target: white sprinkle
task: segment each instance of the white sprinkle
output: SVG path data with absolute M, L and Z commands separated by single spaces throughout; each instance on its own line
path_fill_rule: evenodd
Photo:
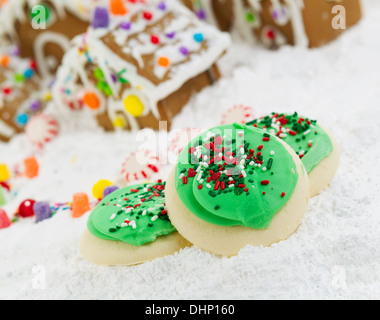
M 201 184 L 203 184 L 204 180 L 205 179 L 202 179 L 198 182 Z
M 111 221 L 115 219 L 116 218 L 116 214 L 112 214 L 110 218 Z
M 274 155 L 276 153 L 272 150 L 270 153 L 270 155 Z
M 311 131 L 309 128 L 308 130 L 303 133 L 305 136 L 309 134 Z
M 206 187 L 210 189 L 213 187 L 209 184 L 207 184 Z
M 182 172 L 182 174 L 180 174 L 179 179 L 181 179 L 185 176 Z
M 130 225 L 127 223 L 122 223 L 121 226 L 123 228 L 127 227 L 128 226 Z
M 241 149 L 240 147 L 240 153 L 243 154 L 245 153 L 243 146 Z
M 248 164 L 251 166 L 252 166 L 256 163 L 253 161 L 252 161 Z
M 283 133 L 282 132 L 279 136 L 282 138 L 288 137 L 287 136 L 287 134 Z
M 156 215 L 152 217 L 151 220 L 153 222 L 158 219 L 158 215 Z
M 263 171 L 265 172 L 267 169 L 266 167 L 263 167 L 262 170 Z
M 246 172 L 244 171 L 246 170 L 242 170 L 242 174 L 245 179 L 247 176 Z
M 231 188 L 235 187 L 235 184 L 231 184 L 230 186 L 229 184 L 229 188 Z
M 145 216 L 147 214 L 147 210 L 145 210 L 142 212 L 142 216 Z

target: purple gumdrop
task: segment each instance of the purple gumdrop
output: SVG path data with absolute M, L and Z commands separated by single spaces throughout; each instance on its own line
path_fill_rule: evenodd
M 103 198 L 107 197 L 110 194 L 119 189 L 119 187 L 115 186 L 109 186 L 105 188 L 103 192 Z
M 41 108 L 41 102 L 39 101 L 34 101 L 32 104 L 31 102 L 30 109 L 32 112 L 36 112 L 40 110 Z
M 182 46 L 181 48 L 180 46 L 180 51 L 183 55 L 187 56 L 189 53 L 189 51 L 186 47 Z
M 33 207 L 36 219 L 36 223 L 37 223 L 50 218 L 52 215 L 52 211 L 49 203 L 47 202 L 36 202 Z
M 94 12 L 94 14 L 93 19 L 91 24 L 93 28 L 107 28 L 109 25 L 109 13 L 107 8 L 99 7 L 97 7 Z
M 125 30 L 130 30 L 132 26 L 131 22 L 123 22 L 119 25 L 121 26 L 119 27 Z
M 200 20 L 206 20 L 207 16 L 206 12 L 202 9 L 198 10 L 196 14 Z

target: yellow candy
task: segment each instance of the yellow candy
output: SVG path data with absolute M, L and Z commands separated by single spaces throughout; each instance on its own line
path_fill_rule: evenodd
M 94 197 L 99 200 L 103 198 L 104 189 L 109 186 L 113 185 L 113 183 L 107 180 L 99 180 L 93 187 L 92 192 Z
M 126 111 L 130 114 L 135 117 L 137 117 L 141 116 L 144 110 L 144 106 L 140 99 L 137 96 L 131 95 L 124 100 L 124 104 Z
M 0 164 L 0 182 L 5 182 L 10 179 L 10 174 L 6 165 L 4 164 Z
M 121 128 L 125 127 L 125 123 L 124 119 L 123 119 L 120 117 L 116 117 L 113 123 L 115 127 L 120 128 Z

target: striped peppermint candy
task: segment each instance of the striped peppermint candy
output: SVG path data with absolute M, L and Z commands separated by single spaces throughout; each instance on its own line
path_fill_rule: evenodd
M 243 124 L 255 118 L 255 115 L 253 110 L 251 107 L 243 105 L 235 105 L 235 106 L 229 109 L 223 116 L 221 124 L 225 124 L 238 123 Z
M 25 131 L 28 140 L 35 146 L 39 148 L 44 148 L 45 144 L 49 142 L 58 135 L 59 131 L 59 125 L 57 121 L 53 116 L 46 114 L 40 114 L 36 115 L 29 120 L 26 126 Z
M 158 163 L 159 158 L 154 151 L 141 149 L 133 153 L 126 159 L 122 165 L 122 170 L 121 172 L 124 179 L 128 184 L 133 183 L 144 180 L 148 180 L 155 174 L 159 172 L 159 168 Z
M 203 130 L 198 128 L 183 128 L 185 129 L 176 130 L 173 137 L 170 142 L 170 152 L 177 156 L 182 152 L 183 148 L 185 148 L 192 139 L 196 138 L 199 134 L 203 132 Z

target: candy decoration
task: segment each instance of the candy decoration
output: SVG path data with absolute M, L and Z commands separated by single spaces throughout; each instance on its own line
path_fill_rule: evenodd
M 97 7 L 94 12 L 94 16 L 91 24 L 94 29 L 101 28 L 107 28 L 109 25 L 109 16 L 108 9 L 106 8 L 101 7 Z
M 106 188 L 113 185 L 113 183 L 107 180 L 99 180 L 93 187 L 92 192 L 95 199 L 99 200 L 103 199 L 103 196 L 105 188 Z
M 10 179 L 10 174 L 8 168 L 6 164 L 0 164 L 0 182 L 4 182 Z
M 50 218 L 52 215 L 52 211 L 49 203 L 47 202 L 36 202 L 33 207 L 36 218 L 36 223 L 37 223 Z
M 9 65 L 10 59 L 8 55 L 4 55 L 0 57 L 0 66 L 5 67 L 7 67 Z
M 90 210 L 90 206 L 89 199 L 86 193 L 77 193 L 73 195 L 72 213 L 72 217 L 74 218 L 78 218 Z
M 146 180 L 150 179 L 154 174 L 159 172 L 159 169 L 157 165 L 159 159 L 154 151 L 140 149 L 135 153 L 131 154 L 131 156 L 126 159 L 122 166 L 122 175 L 127 183 L 138 182 L 136 181 Z
M 3 188 L 4 187 L 0 186 L 0 206 L 2 206 L 6 204 L 6 199 L 3 192 Z
M 38 114 L 30 119 L 27 125 L 25 130 L 27 138 L 31 144 L 40 149 L 42 149 L 45 145 L 45 144 L 49 142 L 58 135 L 59 130 L 59 126 L 57 121 L 53 116 L 45 114 Z
M 240 105 L 236 105 L 230 109 L 224 114 L 222 119 L 221 124 L 227 124 L 238 123 L 243 124 L 249 121 L 253 118 L 255 118 L 254 112 L 252 108 L 248 106 Z
M 0 209 L 0 229 L 4 229 L 9 227 L 11 224 L 11 222 L 7 214 L 6 213 L 3 209 Z
M 201 129 L 197 128 L 185 128 L 187 129 L 182 129 L 178 131 L 175 131 L 175 135 L 171 141 L 170 151 L 175 155 L 178 156 L 191 140 L 199 135 L 202 131 Z
M 28 199 L 24 201 L 23 201 L 19 207 L 17 214 L 19 216 L 23 218 L 33 217 L 34 215 L 34 204 L 37 202 L 34 200 Z
M 92 110 L 96 110 L 99 109 L 100 105 L 100 101 L 99 98 L 96 93 L 90 92 L 86 92 L 83 97 L 83 102 L 88 108 Z
M 114 185 L 113 186 L 109 186 L 104 189 L 103 194 L 103 199 L 109 195 L 110 194 L 119 189 L 119 187 Z
M 137 117 L 141 116 L 144 110 L 144 106 L 140 99 L 136 96 L 135 95 L 131 95 L 124 99 L 124 106 L 127 112 L 132 115 L 132 116 Z
M 124 3 L 124 0 L 110 0 L 110 10 L 113 15 L 124 15 L 128 13 L 128 11 Z
M 38 176 L 39 172 L 39 165 L 36 158 L 33 156 L 25 159 L 24 158 L 25 176 L 28 177 L 30 179 L 32 179 Z

